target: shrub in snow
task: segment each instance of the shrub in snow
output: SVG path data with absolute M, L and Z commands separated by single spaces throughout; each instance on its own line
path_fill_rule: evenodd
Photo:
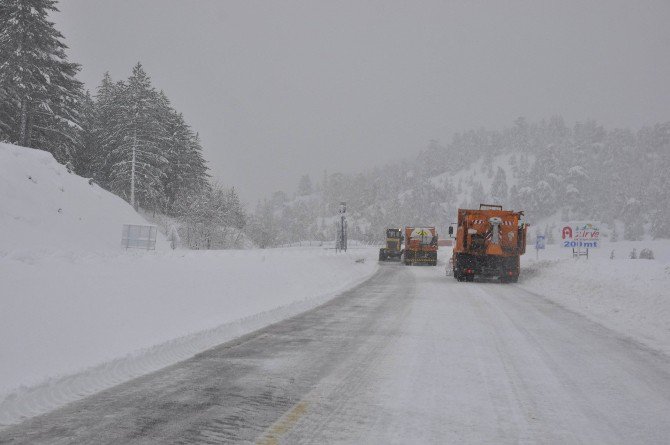
M 632 248 L 634 249 L 630 252 L 629 257 L 631 259 L 637 259 L 637 252 L 635 248 Z
M 646 249 L 642 249 L 639 255 L 639 259 L 648 259 L 652 260 L 654 259 L 654 255 L 652 250 L 650 249 L 644 248 Z

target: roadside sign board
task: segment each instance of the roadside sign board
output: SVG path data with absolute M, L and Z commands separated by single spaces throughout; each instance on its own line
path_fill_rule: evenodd
M 559 225 L 561 241 L 561 245 L 566 248 L 596 248 L 600 247 L 600 223 L 595 221 L 579 221 L 575 222 L 571 222 Z
M 537 249 L 535 250 L 541 250 L 545 249 L 546 243 L 545 235 L 537 235 L 535 248 Z
M 151 250 L 155 250 L 157 233 L 157 227 L 153 225 L 142 225 L 124 224 L 122 234 L 122 244 L 126 249 L 131 248 L 137 248 Z

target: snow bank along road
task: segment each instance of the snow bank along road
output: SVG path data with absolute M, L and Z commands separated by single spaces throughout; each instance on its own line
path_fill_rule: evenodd
M 388 263 L 365 283 L 315 309 L 207 351 L 185 361 L 115 387 L 0 432 L 0 442 L 21 443 L 332 443 L 608 443 L 667 443 L 670 433 L 670 358 L 638 344 L 516 286 L 493 283 L 459 283 L 443 276 L 442 268 L 410 268 Z

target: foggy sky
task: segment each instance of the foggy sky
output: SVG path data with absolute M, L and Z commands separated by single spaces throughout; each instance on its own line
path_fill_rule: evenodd
M 568 124 L 591 117 L 609 127 L 637 127 L 670 120 L 670 6 L 668 1 L 534 1 L 355 1 L 61 0 L 58 5 L 61 12 L 52 17 L 68 43 L 70 59 L 84 66 L 79 78 L 93 91 L 107 70 L 115 80 L 127 79 L 134 64 L 140 60 L 156 86 L 164 91 L 202 138 L 204 153 L 214 176 L 221 184 L 236 187 L 251 210 L 258 199 L 280 189 L 292 194 L 301 174 L 309 173 L 315 181 L 324 171 L 358 172 L 398 157 L 413 156 L 433 138 L 446 144 L 454 132 L 481 127 L 500 130 L 521 115 L 532 121 L 561 114 Z

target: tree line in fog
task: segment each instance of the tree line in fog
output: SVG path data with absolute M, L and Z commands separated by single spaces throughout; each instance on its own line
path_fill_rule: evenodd
M 670 122 L 642 128 L 636 131 L 625 129 L 607 129 L 594 121 L 579 122 L 569 127 L 560 116 L 532 123 L 521 117 L 501 131 L 480 129 L 455 134 L 446 145 L 434 140 L 415 158 L 392 163 L 358 174 L 326 173 L 313 184 L 309 177 L 302 177 L 295 195 L 278 192 L 257 205 L 253 218 L 264 243 L 279 244 L 306 239 L 334 240 L 337 209 L 340 200 L 348 203 L 351 237 L 371 242 L 381 240 L 384 227 L 417 224 L 431 224 L 445 229 L 455 218 L 457 209 L 477 207 L 481 203 L 501 204 L 506 208 L 525 211 L 528 220 L 540 231 L 549 230 L 551 222 L 590 219 L 602 222 L 614 232 L 614 236 L 629 240 L 640 240 L 646 233 L 655 238 L 670 238 Z M 623 224 L 623 233 L 616 233 L 614 220 Z

